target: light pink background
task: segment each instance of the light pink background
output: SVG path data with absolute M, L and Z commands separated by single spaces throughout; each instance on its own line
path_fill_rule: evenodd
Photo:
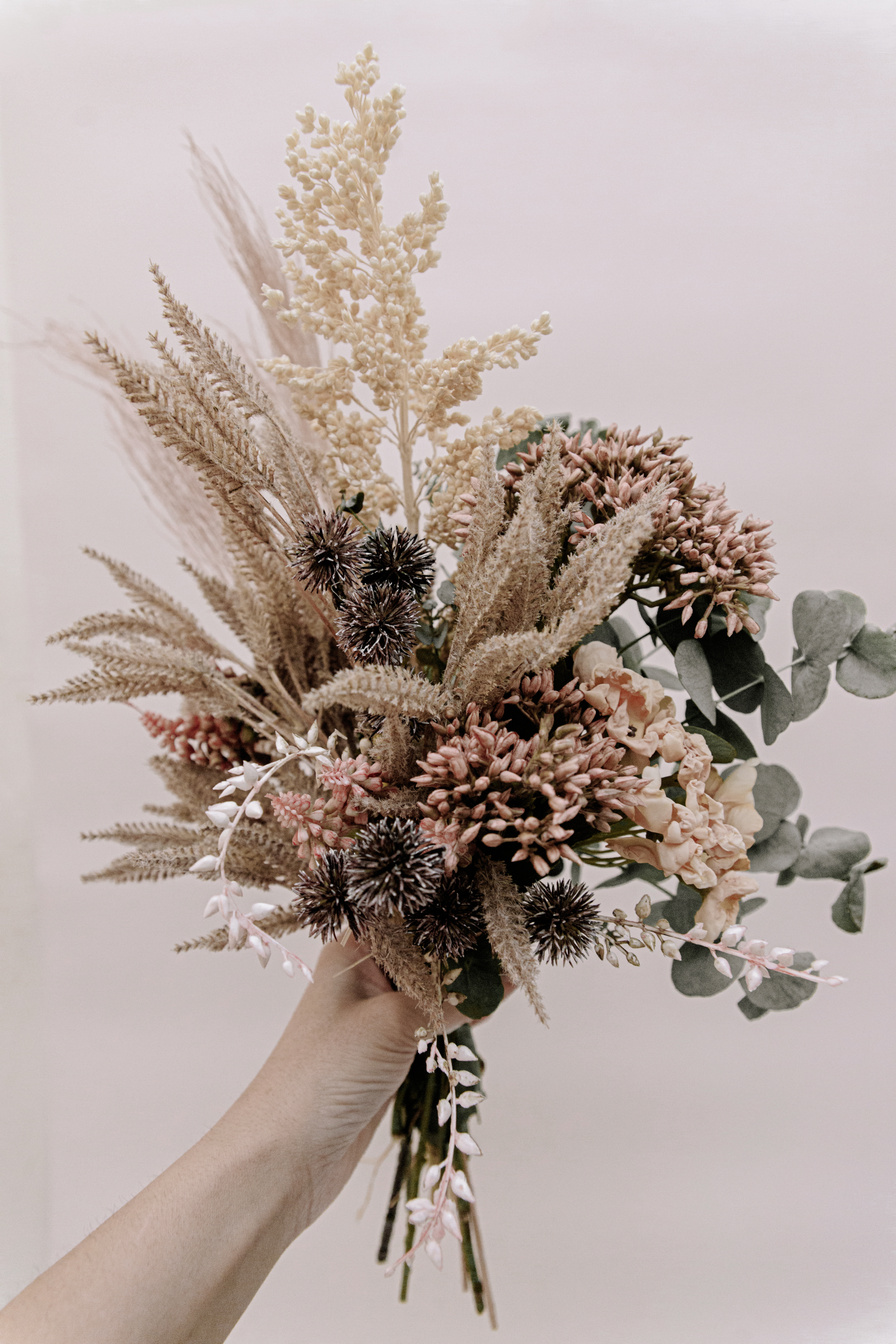
M 0 1287 L 7 1295 L 74 1243 L 205 1132 L 255 1071 L 291 1009 L 298 987 L 244 957 L 172 956 L 172 943 L 200 932 L 205 891 L 193 882 L 121 887 L 79 884 L 78 874 L 103 862 L 107 849 L 80 845 L 78 832 L 132 817 L 160 791 L 142 763 L 149 750 L 135 715 L 114 706 L 20 709 L 23 690 L 57 685 L 81 664 L 41 641 L 82 614 L 117 603 L 110 581 L 77 550 L 84 543 L 122 558 L 192 600 L 171 548 L 113 449 L 98 399 L 43 361 L 19 317 L 98 327 L 135 348 L 160 323 L 146 262 L 159 261 L 178 294 L 214 324 L 243 331 L 248 304 L 227 271 L 190 181 L 182 131 L 219 150 L 265 212 L 273 212 L 292 113 L 307 102 L 341 116 L 334 66 L 372 39 L 388 84 L 407 85 L 408 120 L 388 181 L 393 210 L 409 208 L 438 166 L 451 207 L 441 267 L 422 284 L 435 346 L 552 312 L 555 332 L 535 361 L 488 384 L 486 406 L 521 403 L 691 434 L 698 468 L 741 508 L 775 520 L 780 569 L 770 645 L 778 664 L 789 661 L 789 602 L 802 587 L 854 589 L 882 627 L 894 622 L 893 461 L 894 6 L 890 4 L 489 3 L 332 3 L 10 7 L 2 20 L 2 153 L 8 357 L 4 624 L 8 704 L 2 769 L 5 807 L 2 1171 Z M 893 986 L 896 924 L 892 869 L 870 878 L 867 933 L 852 939 L 829 922 L 835 883 L 800 883 L 778 893 L 750 925 L 755 936 L 812 950 L 851 980 L 800 1009 L 747 1024 L 734 1007 L 738 991 L 704 1002 L 676 996 L 660 961 L 617 972 L 596 962 L 543 975 L 552 1028 L 545 1032 L 515 1000 L 480 1035 L 489 1066 L 477 1187 L 504 1338 L 517 1344 L 605 1339 L 617 1344 L 868 1344 L 895 1338 Z M 372 1168 L 365 1165 L 340 1200 L 286 1255 L 231 1338 L 242 1344 L 429 1339 L 437 1344 L 478 1329 L 453 1264 L 441 1276 L 421 1263 L 405 1308 L 372 1260 L 388 1177 L 381 1171 L 367 1216 L 355 1221 Z M 863 828 L 895 859 L 892 769 L 896 701 L 861 702 L 836 689 L 820 712 L 762 753 L 798 775 L 812 822 Z M 13 514 L 16 453 L 21 493 L 21 552 Z

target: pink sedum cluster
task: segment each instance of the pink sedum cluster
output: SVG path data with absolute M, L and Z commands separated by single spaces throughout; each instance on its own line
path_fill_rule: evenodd
M 610 837 L 606 843 L 625 860 L 647 863 L 705 894 L 697 918 L 712 940 L 736 921 L 740 898 L 757 891 L 757 882 L 750 876 L 747 852 L 763 822 L 753 804 L 752 791 L 756 778 L 755 766 L 743 763 L 722 779 L 712 767 L 711 754 L 702 737 L 688 733 L 674 715 L 674 705 L 660 684 L 624 667 L 614 649 L 597 642 L 581 646 L 573 664 L 586 700 L 607 715 L 606 731 L 638 765 L 642 788 L 619 798 L 617 809 L 651 835 Z M 685 796 L 684 803 L 674 801 L 664 791 L 660 767 L 649 764 L 656 754 L 666 763 L 678 763 L 677 781 Z
M 351 831 L 368 821 L 367 807 L 370 795 L 382 791 L 381 766 L 362 757 L 337 759 L 318 765 L 317 774 L 319 784 L 325 792 L 314 798 L 309 794 L 292 792 L 268 795 L 274 815 L 284 828 L 294 830 L 293 841 L 302 859 L 308 861 L 318 857 L 327 849 L 346 849 L 352 845 Z

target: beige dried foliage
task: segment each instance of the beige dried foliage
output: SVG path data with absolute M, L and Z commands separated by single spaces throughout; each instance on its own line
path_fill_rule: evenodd
M 373 958 L 399 991 L 411 998 L 424 1014 L 427 1025 L 433 1031 L 440 1032 L 444 1030 L 444 1024 L 440 986 L 432 967 L 427 963 L 403 921 L 396 917 L 376 916 L 365 923 L 364 940 L 370 948 Z
M 278 938 L 299 928 L 299 919 L 296 911 L 289 906 L 280 905 L 266 915 L 253 919 L 253 923 L 259 928 L 273 937 Z M 177 944 L 174 949 L 177 953 L 200 949 L 219 951 L 228 949 L 229 933 L 227 926 L 220 926 L 204 936 Z
M 405 716 L 422 720 L 442 720 L 452 717 L 457 708 L 457 701 L 447 687 L 433 684 L 404 668 L 369 665 L 343 670 L 303 699 L 303 709 L 312 714 L 334 705 L 341 705 L 353 710 L 382 715 L 393 709 Z
M 263 366 L 291 389 L 297 413 L 328 440 L 327 470 L 334 495 L 365 490 L 365 522 L 403 506 L 409 529 L 419 532 L 421 505 L 436 490 L 432 539 L 440 541 L 455 498 L 467 488 L 478 450 L 488 437 L 515 443 L 538 421 L 530 407 L 492 420 L 449 443 L 447 433 L 470 419 L 457 408 L 481 395 L 483 374 L 496 367 L 510 368 L 535 354 L 538 340 L 550 330 L 546 313 L 525 330 L 515 327 L 484 340 L 457 340 L 437 358 L 427 358 L 424 314 L 414 277 L 438 264 L 434 245 L 448 213 L 438 175 L 432 173 L 418 211 L 407 214 L 394 227 L 386 224 L 382 208 L 382 178 L 405 116 L 400 88 L 376 99 L 370 95 L 380 73 L 370 45 L 337 74 L 352 116 L 348 123 L 332 122 L 309 107 L 298 115 L 299 129 L 289 137 L 287 163 L 294 183 L 281 188 L 284 270 L 292 295 L 272 286 L 267 301 L 289 324 L 297 324 L 350 353 L 336 353 L 322 370 L 280 357 Z M 392 481 L 384 470 L 378 449 L 385 443 L 396 448 L 401 464 L 401 484 Z M 428 439 L 429 455 L 416 481 L 413 472 L 415 444 Z
M 538 963 L 531 949 L 531 943 L 526 927 L 523 899 L 503 866 L 486 861 L 477 872 L 477 884 L 481 897 L 483 914 L 488 935 L 493 949 L 500 961 L 504 972 L 515 986 L 523 989 L 540 1021 L 547 1026 L 548 1018 L 537 985 Z

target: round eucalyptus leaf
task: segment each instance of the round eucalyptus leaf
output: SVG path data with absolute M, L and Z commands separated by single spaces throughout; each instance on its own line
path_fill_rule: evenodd
M 744 629 L 731 636 L 723 630 L 704 638 L 701 642 L 712 672 L 714 686 L 724 703 L 723 707 L 739 713 L 750 713 L 760 706 L 763 695 L 763 674 L 766 662 L 761 646 Z
M 844 604 L 850 610 L 850 627 L 848 637 L 851 641 L 865 624 L 866 616 L 866 606 L 862 598 L 850 592 L 842 590 L 831 590 L 826 595 L 830 598 L 838 600 Z
M 799 832 L 794 824 L 787 820 L 782 820 L 774 832 L 764 841 L 755 843 L 748 852 L 750 870 L 758 872 L 781 872 L 795 863 L 802 850 L 802 842 Z
M 812 879 L 837 878 L 845 881 L 849 879 L 852 866 L 868 856 L 871 848 L 871 841 L 865 833 L 837 827 L 825 827 L 814 832 L 793 867 L 797 876 Z
M 872 625 L 865 625 L 856 636 L 850 648 L 838 662 L 836 675 L 838 683 L 848 692 L 863 698 L 884 698 L 896 692 L 896 635 L 883 631 Z
M 716 708 L 713 696 L 713 675 L 705 652 L 700 642 L 695 639 L 687 639 L 679 643 L 674 655 L 677 674 L 681 682 L 691 699 L 713 727 L 716 723 Z
M 728 962 L 732 971 L 731 979 L 716 969 L 714 958 L 708 949 L 685 942 L 681 947 L 681 960 L 672 962 L 672 983 L 679 992 L 688 996 L 708 997 L 720 993 L 731 985 L 743 971 L 743 959 L 729 952 L 720 953 Z
M 803 980 L 777 972 L 771 972 L 768 979 L 764 979 L 755 990 L 746 992 L 746 997 L 754 1008 L 776 1011 L 790 1010 L 797 1007 L 816 992 L 817 986 L 815 982 Z M 793 967 L 798 970 L 807 970 L 815 958 L 812 952 L 799 952 L 794 956 Z
M 766 745 L 772 745 L 780 734 L 792 722 L 794 710 L 792 697 L 781 678 L 768 664 L 763 671 L 764 684 L 760 715 L 764 741 Z
M 754 806 L 763 818 L 763 826 L 754 839 L 757 844 L 765 841 L 774 833 L 781 821 L 796 809 L 801 799 L 801 789 L 794 777 L 783 766 L 758 764 L 756 768 L 757 778 L 753 790 Z
M 832 906 L 831 914 L 834 923 L 846 933 L 860 933 L 863 927 L 865 903 L 865 886 L 863 874 L 858 870 L 851 877 Z
M 826 696 L 831 676 L 830 668 L 827 663 L 802 661 L 794 664 L 791 670 L 791 683 L 793 703 L 793 719 L 797 722 L 808 718 L 823 702 Z
M 674 691 L 680 691 L 684 689 L 677 676 L 661 667 L 643 664 L 640 668 L 641 675 L 650 679 L 657 681 L 666 689 Z
M 846 602 L 819 590 L 807 590 L 797 595 L 793 604 L 792 616 L 794 636 L 801 652 L 808 661 L 831 663 L 839 656 L 848 640 L 853 618 L 853 614 Z

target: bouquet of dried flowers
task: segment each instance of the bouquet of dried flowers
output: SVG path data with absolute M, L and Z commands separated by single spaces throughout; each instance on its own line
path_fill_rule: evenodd
M 441 1266 L 445 1237 L 457 1238 L 478 1311 L 489 1305 L 469 1164 L 481 1152 L 469 1129 L 482 1101 L 482 1062 L 469 1029 L 446 1033 L 446 1002 L 474 1021 L 495 1011 L 508 982 L 520 987 L 543 1022 L 539 963 L 573 963 L 593 952 L 612 967 L 655 949 L 669 958 L 676 990 L 706 997 L 740 984 L 739 1008 L 748 1020 L 795 1007 L 828 983 L 823 959 L 747 936 L 744 919 L 763 904 L 753 873 L 843 880 L 832 919 L 851 934 L 862 929 L 866 873 L 882 866 L 864 834 L 827 825 L 810 833 L 795 778 L 780 765 L 764 765 L 736 716 L 759 711 L 765 744 L 821 706 L 832 675 L 848 693 L 876 699 L 896 692 L 896 634 L 866 623 L 864 602 L 849 592 L 805 591 L 795 599 L 789 688 L 761 647 L 774 572 L 768 523 L 741 517 L 720 489 L 700 483 L 680 439 L 543 416 L 527 405 L 471 423 L 461 407 L 481 394 L 483 374 L 531 358 L 549 327 L 547 315 L 484 340 L 460 340 L 432 358 L 414 276 L 433 267 L 447 208 L 435 173 L 416 211 L 390 227 L 383 218 L 381 181 L 404 115 L 401 89 L 374 97 L 379 68 L 369 46 L 338 73 L 351 116 L 341 124 L 306 108 L 287 144 L 291 184 L 281 189 L 283 238 L 275 244 L 226 170 L 192 147 L 201 185 L 228 234 L 232 259 L 258 304 L 273 353 L 252 368 L 174 297 L 159 269 L 152 268 L 173 340 L 152 336 L 153 363 L 132 360 L 91 335 L 92 349 L 139 415 L 123 428 L 132 454 L 167 509 L 201 595 L 236 641 L 226 645 L 181 604 L 121 563 L 99 556 L 132 603 L 128 610 L 85 617 L 53 638 L 92 660 L 93 669 L 37 700 L 126 701 L 163 692 L 183 697 L 176 718 L 141 710 L 143 724 L 162 750 L 150 762 L 173 796 L 148 822 L 119 824 L 87 838 L 122 841 L 130 850 L 90 878 L 132 882 L 192 873 L 214 887 L 205 909 L 217 927 L 178 948 L 247 949 L 290 974 L 312 974 L 284 939 L 301 928 L 325 940 L 353 935 L 425 1016 L 417 1057 L 393 1105 L 398 1162 L 378 1258 L 388 1260 L 394 1221 L 405 1210 L 402 1297 L 418 1249 Z M 633 882 L 642 888 L 632 910 L 605 907 L 597 893 Z M 245 890 L 282 891 L 273 901 L 247 901 Z M 335 353 L 321 362 L 318 337 Z

